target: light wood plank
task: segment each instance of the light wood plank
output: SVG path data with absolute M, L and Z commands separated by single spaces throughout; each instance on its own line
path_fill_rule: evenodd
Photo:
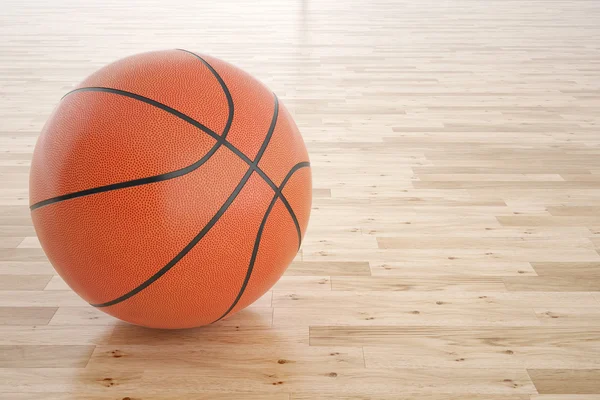
M 0 218 L 10 217 L 21 216 L 25 217 L 30 215 L 30 211 L 26 207 L 18 206 L 8 206 L 0 206 Z M 0 157 L 0 161 L 5 161 L 11 158 L 20 158 L 29 160 L 33 157 L 31 153 L 10 153 L 6 152 L 8 153 L 3 153 Z M 13 168 L 6 165 L 2 165 L 2 170 L 4 171 L 8 169 Z
M 64 280 L 58 275 L 54 275 L 45 287 L 44 290 L 51 291 L 68 291 L 71 289 L 70 288 Z
M 312 290 L 331 291 L 331 280 L 329 276 L 287 276 L 283 275 L 280 279 L 273 287 L 273 290 L 285 290 L 293 288 L 300 288 L 306 290 Z
M 528 369 L 528 373 L 540 394 L 600 394 L 600 369 Z
M 38 393 L 42 394 L 51 393 L 85 393 L 86 395 L 111 393 L 113 397 L 115 389 L 131 393 L 142 383 L 142 374 L 138 371 L 95 370 L 91 370 L 79 368 L 0 368 L 0 395 L 19 393 Z
M 423 291 L 505 291 L 506 289 L 501 277 L 473 276 L 462 276 L 456 277 L 452 275 L 447 276 L 425 277 L 416 279 L 414 278 L 408 278 L 380 276 L 366 277 L 331 277 L 332 290 L 341 290 L 345 291 L 349 290 L 362 291 L 410 291 L 410 290 Z
M 524 276 L 537 275 L 530 263 L 513 261 L 515 262 L 500 261 L 483 263 L 479 262 L 459 260 L 446 260 L 437 261 L 416 261 L 412 262 L 408 261 L 375 263 L 370 267 L 372 275 L 377 276 L 392 276 L 405 277 L 412 276 L 417 277 L 426 276 L 451 275 L 455 276 L 459 275 L 474 276 Z
M 521 262 L 525 261 L 548 262 L 600 262 L 600 255 L 588 240 L 588 248 L 577 248 L 563 247 L 563 252 L 554 251 L 544 252 L 537 249 L 524 249 L 498 248 L 489 250 L 484 248 L 470 249 L 455 248 L 449 249 L 365 249 L 358 248 L 354 249 L 335 249 L 319 250 L 315 248 L 304 248 L 303 261 L 328 261 L 370 260 L 368 262 L 382 262 L 400 260 L 414 261 L 423 259 L 428 260 L 463 260 L 484 262 L 489 261 L 516 261 Z
M 0 261 L 16 261 L 37 262 L 41 262 L 48 261 L 42 249 L 19 249 L 15 248 L 5 249 L 0 248 Z
M 261 327 L 229 327 L 224 330 L 218 326 L 212 325 L 193 329 L 170 331 L 156 330 L 125 324 L 120 324 L 115 327 L 108 344 L 113 345 L 158 345 L 167 343 L 186 344 L 206 343 L 211 344 L 229 344 L 234 343 L 239 345 L 254 346 L 266 343 L 277 345 L 288 343 L 301 343 L 308 344 L 308 328 L 273 329 Z
M 30 307 L 35 306 L 46 307 L 79 306 L 87 305 L 87 303 L 76 294 L 70 291 L 39 291 L 0 291 L 0 306 L 9 307 Z
M 361 234 L 361 232 L 357 231 L 353 235 L 347 232 L 337 233 L 339 234 L 331 233 L 327 234 L 327 239 L 319 239 L 319 237 L 308 237 L 304 239 L 302 244 L 304 248 L 319 247 L 327 248 L 346 249 L 358 248 L 371 249 L 379 248 L 375 237 Z
M 600 346 L 588 346 L 583 342 L 575 345 L 560 347 L 549 345 L 539 345 L 533 340 L 528 344 L 520 344 L 512 346 L 498 346 L 491 343 L 481 343 L 476 346 L 471 346 L 455 342 L 450 338 L 424 337 L 410 336 L 391 346 L 382 346 L 364 347 L 365 358 L 367 367 L 380 368 L 393 368 L 397 367 L 416 368 L 517 368 L 598 368 L 600 364 Z
M 413 181 L 414 187 L 418 189 L 480 189 L 501 189 L 508 184 L 502 181 Z M 510 181 L 511 188 L 517 188 L 540 189 L 553 188 L 559 190 L 572 189 L 591 188 L 596 189 L 600 188 L 600 182 L 594 181 L 586 181 L 582 182 L 576 181 L 546 181 L 531 180 L 527 181 Z
M 331 189 L 325 188 L 313 188 L 312 194 L 313 192 L 313 197 L 318 198 L 326 198 L 331 197 Z
M 411 400 L 416 398 L 426 400 L 530 400 L 529 395 L 518 395 L 512 394 L 508 395 L 463 393 L 459 394 L 442 394 L 420 393 L 403 393 L 388 395 L 375 395 L 366 393 L 360 394 L 347 394 L 349 395 L 329 394 L 301 393 L 291 393 L 291 400 L 382 400 Z M 584 400 L 597 400 L 595 399 L 581 399 Z
M 19 243 L 23 242 L 23 238 L 21 237 L 8 236 L 8 237 L 4 236 L 0 236 L 0 248 L 5 248 L 9 249 L 18 247 Z
M 33 291 L 38 290 L 43 290 L 48 283 L 52 277 L 52 275 L 0 275 L 0 291 L 5 290 L 29 290 Z
M 103 312 L 99 309 L 88 305 L 83 307 L 66 307 L 64 306 L 59 308 L 50 321 L 50 325 L 57 325 L 61 326 L 76 325 L 88 326 L 95 325 L 107 325 L 111 326 L 117 324 L 119 320 Z
M 473 224 L 466 224 L 457 229 L 456 225 L 448 224 L 444 224 L 442 220 L 438 224 L 432 223 L 427 224 L 419 222 L 418 224 L 403 224 L 402 229 L 389 229 L 385 226 L 378 229 L 362 229 L 363 234 L 375 235 L 378 237 L 407 237 L 411 238 L 420 237 L 428 238 L 443 237 L 449 236 L 453 238 L 501 238 L 505 240 L 513 238 L 520 238 L 544 240 L 578 239 L 590 237 L 590 233 L 588 227 L 507 227 L 494 223 L 477 226 Z M 436 211 L 436 208 L 430 207 L 413 207 L 413 210 L 417 210 L 423 213 L 432 213 Z M 439 213 L 449 213 L 447 206 L 439 209 Z M 516 204 L 510 209 L 524 207 L 520 204 Z M 450 210 L 455 210 L 455 207 Z
M 31 236 L 33 237 L 26 237 L 19 243 L 18 248 L 41 248 L 40 242 L 36 236 Z
M 596 215 L 597 216 L 553 216 L 549 217 L 541 216 L 501 216 L 497 217 L 498 221 L 504 226 L 531 226 L 535 227 L 552 226 L 562 227 L 573 226 L 571 227 L 580 226 L 600 225 L 600 217 Z
M 586 278 L 594 280 L 600 278 L 600 262 L 588 263 L 571 263 L 549 262 L 543 263 L 535 262 L 531 264 L 538 276 L 549 276 L 569 278 L 576 277 Z
M 383 325 L 390 326 L 403 325 L 412 326 L 416 325 L 439 326 L 490 326 L 494 325 L 505 326 L 529 326 L 541 324 L 530 307 L 511 307 L 499 306 L 488 303 L 462 305 L 436 304 L 406 305 L 399 304 L 395 306 L 379 307 L 342 308 L 325 305 L 318 308 L 303 308 L 299 307 L 283 308 L 275 308 L 273 326 L 330 325 L 372 326 Z
M 434 305 L 442 307 L 449 305 L 466 308 L 489 304 L 516 309 L 526 307 L 585 307 L 592 308 L 600 305 L 600 293 L 596 294 L 592 292 L 444 292 L 430 292 L 410 291 L 406 292 L 360 291 L 273 291 L 273 305 L 275 309 L 292 307 L 307 308 L 317 308 L 325 306 L 335 308 L 361 308 L 365 307 L 384 308 L 396 305 L 417 309 Z
M 0 325 L 47 325 L 58 309 L 55 307 L 0 307 Z
M 566 277 L 544 276 L 535 276 L 531 277 L 508 277 L 502 278 L 508 291 L 521 291 L 566 292 L 581 291 L 585 292 L 594 291 L 600 291 L 600 281 L 583 277 L 576 277 L 570 278 Z
M 596 206 L 553 206 L 547 208 L 549 213 L 555 216 L 571 216 L 575 217 L 584 216 L 595 217 L 600 215 L 600 207 Z
M 272 391 L 296 391 L 301 387 L 306 391 L 320 394 L 325 393 L 336 394 L 366 391 L 370 393 L 387 395 L 396 394 L 400 388 L 417 393 L 454 393 L 462 391 L 495 394 L 520 394 L 535 393 L 535 390 L 525 370 L 444 369 L 439 367 L 436 371 L 419 369 L 365 369 L 345 368 L 341 366 L 321 368 L 313 365 L 312 367 L 288 373 L 282 370 L 266 371 L 256 375 L 239 374 L 234 371 L 231 375 L 224 375 L 212 370 L 176 369 L 174 374 L 165 375 L 159 371 L 148 370 L 144 375 L 144 381 L 154 382 L 158 385 L 171 387 L 173 391 L 188 391 L 193 387 L 213 388 L 217 386 L 240 390 L 258 390 L 270 387 Z M 312 382 L 311 388 L 305 385 L 306 380 Z
M 406 338 L 418 335 L 448 340 L 459 341 L 464 345 L 478 346 L 482 343 L 494 346 L 517 346 L 535 344 L 539 345 L 568 346 L 575 344 L 588 344 L 596 346 L 600 343 L 599 327 L 545 327 L 541 326 L 521 327 L 457 327 L 397 326 L 366 326 L 362 327 L 342 326 L 311 326 L 310 331 L 310 344 L 317 346 L 388 346 L 400 343 Z
M 119 397 L 115 398 L 115 395 L 110 393 L 100 394 L 88 394 L 83 387 L 81 392 L 61 393 L 5 393 L 5 398 L 0 392 L 0 399 L 27 400 L 70 400 L 74 399 L 81 400 L 119 400 L 128 399 L 133 400 L 137 397 Z M 178 395 L 187 400 L 236 400 L 241 398 L 251 400 L 289 400 L 289 394 L 285 393 L 266 393 L 256 392 L 252 393 L 246 392 L 225 393 L 221 392 L 193 392 L 189 393 L 179 393 Z M 156 400 L 171 400 L 174 398 L 166 392 L 157 394 L 156 391 L 138 389 L 134 389 L 135 396 L 141 396 L 145 399 Z M 499 398 L 498 400 L 504 400 Z
M 488 167 L 480 166 L 482 167 L 464 165 L 466 166 L 427 166 L 413 167 L 412 169 L 416 175 L 425 174 L 451 174 L 455 175 L 468 174 L 485 174 L 489 175 L 498 174 L 520 174 L 524 171 L 522 167 L 509 165 Z M 591 173 L 584 169 L 571 168 L 567 166 L 557 167 L 553 165 L 543 165 L 538 167 L 530 166 L 526 169 L 529 174 L 559 174 L 570 173 L 582 175 Z M 439 137 L 434 137 L 435 141 L 443 139 Z
M 452 394 L 446 393 L 442 394 L 428 393 L 403 393 L 388 395 L 383 395 L 379 394 L 375 395 L 366 393 L 360 394 L 349 394 L 349 395 L 309 393 L 292 393 L 291 400 L 344 400 L 411 400 L 416 398 L 426 400 L 529 400 L 529 395 L 501 394 L 476 394 L 470 393 Z M 597 399 L 588 399 L 595 400 Z
M 557 394 L 559 395 L 553 394 L 539 394 L 537 395 L 531 395 L 531 400 L 600 400 L 600 395 L 588 394 Z
M 0 274 L 5 275 L 52 275 L 56 273 L 52 265 L 48 262 L 12 262 L 0 261 Z
M 477 173 L 470 174 L 468 173 L 459 174 L 439 173 L 437 174 L 418 174 L 417 176 L 418 180 L 424 182 L 428 181 L 451 182 L 461 181 L 470 182 L 519 182 L 523 181 L 527 182 L 536 181 L 561 181 L 565 180 L 562 175 L 546 173 L 530 174 L 519 174 L 497 173 L 493 174 Z
M 77 345 L 100 344 L 108 342 L 113 330 L 113 326 L 88 326 L 84 329 L 78 326 L 70 326 L 36 325 L 34 326 L 0 326 L 0 345 Z
M 569 308 L 561 307 L 549 307 L 544 308 L 533 308 L 538 318 L 543 325 L 567 326 L 571 325 L 588 326 L 596 326 L 600 325 L 600 308 L 596 307 L 585 308 L 583 307 L 573 307 Z
M 461 238 L 447 237 L 433 237 L 416 239 L 406 238 L 383 237 L 377 239 L 380 248 L 389 249 L 453 249 L 457 248 L 462 249 L 472 248 L 477 249 L 488 249 L 492 251 L 499 249 L 510 249 L 517 252 L 521 249 L 527 250 L 540 249 L 544 248 L 548 251 L 551 251 L 562 244 L 565 244 L 564 239 L 559 244 L 559 240 L 554 240 L 548 239 L 543 241 L 539 240 L 530 240 L 527 238 Z M 569 240 L 569 245 L 576 248 L 589 249 L 594 248 L 587 238 Z
M 592 174 L 565 174 L 567 173 L 559 175 L 566 181 L 587 182 L 596 182 L 600 181 L 600 177 L 596 175 Z
M 35 235 L 35 231 L 33 226 L 21 225 L 7 225 L 11 222 L 7 221 L 6 220 L 6 224 L 2 224 L 3 229 L 0 232 L 0 237 L 5 237 L 16 238 L 13 240 L 17 240 L 24 237 Z M 0 216 L 0 221 L 4 220 Z
M 362 349 L 337 347 L 333 348 L 317 347 L 311 347 L 305 344 L 286 343 L 282 345 L 274 345 L 267 342 L 261 345 L 252 345 L 228 343 L 210 343 L 178 344 L 174 341 L 167 341 L 163 346 L 143 345 L 119 345 L 97 346 L 91 358 L 89 366 L 93 368 L 101 368 L 114 366 L 118 368 L 145 370 L 154 366 L 162 365 L 166 368 L 191 368 L 219 370 L 223 365 L 229 365 L 230 371 L 252 370 L 256 368 L 260 370 L 266 370 L 277 368 L 286 371 L 304 368 L 309 368 L 314 365 L 333 368 L 340 366 L 347 367 L 364 367 L 364 361 Z
M 337 276 L 370 275 L 371 273 L 368 262 L 311 262 L 300 261 L 296 262 L 293 262 L 288 268 L 285 273 L 286 276 Z
M 46 345 L 42 346 L 28 345 L 2 345 L 0 348 L 0 368 L 82 368 L 86 366 L 94 350 L 95 346 L 91 345 Z

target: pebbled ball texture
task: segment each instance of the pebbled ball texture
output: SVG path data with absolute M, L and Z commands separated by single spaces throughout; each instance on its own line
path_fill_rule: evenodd
M 83 299 L 107 313 L 130 323 L 157 328 L 187 328 L 211 323 L 243 309 L 268 291 L 283 273 L 296 254 L 308 223 L 311 203 L 311 176 L 306 149 L 295 123 L 283 104 L 263 84 L 239 69 L 218 59 L 181 50 L 170 50 L 133 55 L 98 70 L 62 99 L 43 129 L 34 152 L 30 177 L 30 203 L 33 222 L 43 249 L 59 274 Z

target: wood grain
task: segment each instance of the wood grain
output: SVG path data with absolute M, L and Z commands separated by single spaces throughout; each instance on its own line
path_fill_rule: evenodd
M 163 387 L 171 387 L 172 392 L 187 391 L 195 387 L 211 388 L 226 387 L 238 390 L 258 390 L 262 388 L 270 387 L 270 391 L 279 392 L 297 391 L 300 386 L 306 391 L 319 394 L 325 393 L 336 394 L 350 394 L 362 391 L 373 394 L 390 395 L 396 393 L 396 387 L 402 387 L 414 393 L 442 393 L 463 391 L 494 394 L 530 394 L 536 391 L 525 370 L 484 370 L 480 369 L 464 370 L 438 368 L 434 370 L 396 368 L 392 369 L 357 368 L 340 366 L 332 367 L 314 365 L 310 368 L 293 370 L 289 372 L 279 369 L 264 369 L 260 374 L 249 374 L 245 371 L 233 371 L 227 376 L 211 370 L 176 369 L 174 374 L 165 375 L 158 370 L 146 370 L 143 382 L 152 381 Z M 312 381 L 310 388 L 306 386 L 305 381 Z
M 506 291 L 502 278 L 498 277 L 465 276 L 441 275 L 443 276 L 428 277 L 424 276 L 419 278 L 411 277 L 404 278 L 400 277 L 382 277 L 378 276 L 368 277 L 332 277 L 331 282 L 332 286 L 332 290 L 349 291 L 353 290 L 358 291 L 469 291 Z
M 227 2 L 181 0 L 167 4 L 154 0 L 29 1 L 3 0 L 0 9 L 0 256 L 0 400 L 164 400 L 169 399 L 334 400 L 600 400 L 600 134 L 600 7 L 593 0 L 463 1 L 354 0 Z M 125 324 L 88 305 L 58 276 L 45 256 L 32 225 L 28 204 L 28 174 L 36 138 L 61 97 L 99 67 L 131 54 L 167 48 L 184 48 L 217 56 L 242 68 L 273 90 L 295 118 L 310 153 L 314 187 L 311 219 L 299 253 L 273 289 L 244 311 L 204 328 L 176 331 L 153 330 Z
M 0 307 L 0 325 L 15 325 L 19 326 L 26 325 L 46 325 L 59 309 L 55 307 Z
M 525 276 L 536 275 L 536 271 L 533 268 L 530 263 L 522 262 L 491 261 L 487 263 L 485 269 L 481 268 L 481 263 L 476 261 L 453 260 L 439 261 L 415 260 L 416 261 L 375 262 L 370 268 L 372 276 L 397 276 L 405 277 L 414 276 L 418 277 L 423 276 L 449 275 L 456 276 L 464 275 L 487 276 Z
M 453 343 L 451 339 L 413 336 L 386 347 L 380 346 L 364 347 L 365 359 L 367 367 L 382 368 L 408 367 L 417 368 L 527 368 L 598 368 L 600 364 L 600 348 L 582 349 L 582 345 L 560 347 L 544 344 L 539 345 L 535 342 L 516 346 L 496 346 L 491 343 L 482 343 L 476 346 L 471 346 Z
M 465 326 L 534 326 L 541 323 L 531 308 L 523 307 L 518 310 L 511 306 L 502 306 L 486 303 L 474 305 L 447 305 L 430 304 L 404 305 L 381 307 L 360 307 L 352 308 L 333 307 L 326 305 L 316 308 L 303 308 L 299 307 L 287 308 L 276 308 L 273 317 L 273 326 L 326 325 L 343 325 L 360 326 L 385 325 L 389 326 L 404 325 L 412 326 L 416 325 Z
M 233 344 L 242 344 L 247 346 L 260 345 L 266 343 L 274 345 L 289 343 L 308 343 L 308 329 L 294 327 L 285 329 L 285 328 L 275 330 L 263 327 L 230 327 L 226 329 L 213 325 L 208 327 L 173 331 L 150 330 L 146 328 L 130 325 L 120 324 L 114 327 L 114 331 L 108 343 L 112 345 L 138 344 L 149 345 L 157 345 L 166 343 L 189 344 L 193 346 L 199 343 Z
M 569 263 L 551 262 L 541 263 L 535 262 L 531 264 L 537 275 L 542 276 L 571 278 L 575 277 L 588 278 L 592 280 L 600 279 L 600 263 L 596 262 L 590 263 Z
M 536 395 L 531 395 L 530 400 L 600 400 L 600 395 L 590 394 L 540 394 Z
M 325 394 L 303 393 L 291 393 L 291 399 L 294 400 L 371 400 L 411 400 L 416 398 L 426 400 L 530 400 L 530 395 L 518 395 L 512 394 L 508 395 L 486 394 L 473 394 L 469 393 L 453 394 L 439 394 L 417 393 L 405 393 L 389 395 L 371 395 L 367 393 L 361 394 L 341 394 Z M 588 399 L 591 400 L 598 400 L 596 399 Z
M 64 326 L 71 325 L 75 326 L 78 325 L 84 326 L 95 325 L 106 325 L 113 326 L 119 323 L 119 321 L 97 309 L 92 307 L 87 306 L 85 307 L 60 307 L 50 321 L 50 325 Z M 260 299 L 256 304 L 234 315 L 215 323 L 216 326 L 243 326 L 270 327 L 272 323 L 273 310 L 269 307 L 260 307 Z
M 12 291 L 0 291 L 0 306 L 7 307 L 30 307 L 34 306 L 39 307 L 83 306 L 88 304 L 73 292 L 64 290 L 60 291 L 52 291 L 36 290 L 20 291 L 14 290 Z
M 139 398 L 157 400 L 172 400 L 173 398 L 168 392 L 162 393 L 156 393 L 156 391 L 144 391 L 136 389 L 130 392 L 134 392 L 136 397 L 117 397 L 113 394 L 108 393 L 100 394 L 86 394 L 81 392 L 51 393 L 10 393 L 0 394 L 0 399 L 23 400 L 71 400 L 75 398 L 78 400 L 120 400 L 129 398 L 135 400 Z M 187 393 L 179 393 L 179 396 L 187 400 L 236 400 L 241 398 L 251 400 L 290 400 L 290 395 L 286 393 L 236 392 L 232 393 L 216 392 L 189 392 Z M 503 400 L 501 397 L 496 400 Z
M 283 290 L 295 288 L 299 288 L 304 290 L 319 291 L 331 291 L 331 280 L 329 276 L 295 276 L 293 275 L 289 276 L 283 275 L 280 279 L 274 286 L 273 289 L 279 290 Z
M 555 327 L 549 328 L 541 326 L 519 327 L 462 327 L 396 326 L 326 326 L 310 326 L 310 344 L 318 346 L 324 345 L 329 346 L 341 345 L 352 346 L 387 346 L 401 343 L 406 337 L 410 338 L 414 336 L 441 338 L 445 340 L 457 341 L 464 345 L 469 344 L 475 346 L 483 344 L 498 346 L 522 346 L 534 343 L 539 345 L 558 346 L 585 345 L 596 346 L 600 341 L 600 327 Z
M 219 370 L 223 365 L 229 365 L 230 371 L 256 368 L 260 370 L 279 368 L 286 371 L 304 368 L 308 369 L 314 365 L 333 368 L 340 366 L 349 367 L 364 367 L 364 359 L 362 349 L 354 347 L 347 348 L 341 347 L 312 347 L 305 344 L 286 343 L 282 345 L 268 343 L 263 345 L 252 345 L 228 343 L 198 343 L 194 347 L 185 344 L 177 345 L 156 346 L 152 345 L 119 345 L 97 346 L 90 361 L 90 367 L 110 367 L 145 370 L 152 366 L 162 365 L 166 368 L 186 368 Z
M 33 345 L 2 345 L 0 348 L 0 368 L 82 368 L 86 366 L 95 346 L 91 345 L 45 345 L 41 346 Z
M 540 394 L 600 394 L 600 369 L 529 369 L 528 373 L 534 383 L 537 390 Z
M 577 277 L 576 275 L 572 277 L 548 276 L 520 277 L 508 277 L 502 278 L 508 291 L 532 291 L 555 292 L 568 292 L 581 291 L 585 292 L 600 291 L 600 280 L 583 277 Z
M 41 325 L 37 326 L 0 326 L 0 345 L 78 345 L 99 344 L 106 343 L 110 336 L 113 330 L 113 326 L 90 326 L 83 329 L 78 326 L 62 326 Z
M 71 400 L 75 398 L 78 400 L 120 400 L 129 398 L 135 400 L 139 398 L 157 400 L 172 400 L 173 396 L 167 393 L 157 393 L 154 391 L 144 391 L 136 389 L 130 391 L 135 393 L 136 397 L 117 397 L 113 394 L 108 393 L 100 394 L 87 394 L 79 392 L 63 393 L 8 393 L 0 394 L 0 399 L 21 400 Z M 264 393 L 256 392 L 252 393 L 246 392 L 225 393 L 221 392 L 194 392 L 190 393 L 180 393 L 181 398 L 188 400 L 236 400 L 241 398 L 251 400 L 289 400 L 291 396 L 287 393 Z M 504 400 L 499 397 L 498 400 Z
M 308 262 L 298 261 L 292 263 L 288 268 L 285 273 L 286 276 L 296 275 L 307 276 L 336 276 L 371 275 L 371 273 L 368 262 Z
M 51 275 L 0 275 L 0 290 L 33 290 L 31 291 L 39 290 L 43 290 L 46 286 L 52 277 Z
M 384 308 L 396 305 L 416 309 L 426 306 L 432 306 L 445 307 L 449 305 L 464 307 L 479 307 L 486 304 L 504 306 L 517 310 L 530 307 L 595 307 L 599 305 L 598 298 L 600 293 L 582 292 L 452 292 L 413 291 L 401 292 L 374 292 L 366 291 L 362 292 L 350 291 L 273 291 L 273 305 L 274 309 L 291 307 L 310 308 L 315 309 L 324 306 L 336 308 L 358 308 L 365 307 Z
M 600 325 L 600 308 L 596 307 L 592 307 L 588 308 L 584 307 L 574 307 L 570 308 L 558 307 L 551 307 L 549 308 L 534 308 L 536 315 L 542 324 L 547 325 L 558 325 L 562 326 L 569 325 L 579 325 L 583 326 Z
M 5 275 L 51 275 L 55 273 L 55 272 L 52 266 L 48 261 L 40 262 L 22 262 L 0 261 L 0 274 Z

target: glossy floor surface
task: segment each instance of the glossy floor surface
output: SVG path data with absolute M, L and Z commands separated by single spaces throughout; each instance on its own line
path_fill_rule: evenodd
M 340 399 L 513 400 L 599 400 L 600 388 L 600 3 L 591 0 L 321 1 L 208 2 L 32 0 L 3 0 L 0 6 L 0 294 L 0 398 L 13 400 L 238 399 L 285 400 Z M 236 64 L 268 84 L 292 112 L 304 136 L 311 157 L 315 190 L 311 223 L 299 255 L 273 290 L 247 309 L 210 327 L 183 331 L 153 331 L 121 323 L 87 305 L 58 278 L 40 248 L 29 217 L 27 179 L 33 147 L 42 126 L 60 97 L 86 76 L 107 63 L 133 53 L 164 48 L 183 48 L 214 55 Z

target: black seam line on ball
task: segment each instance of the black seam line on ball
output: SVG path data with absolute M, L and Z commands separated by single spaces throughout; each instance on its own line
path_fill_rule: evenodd
M 183 49 L 176 49 L 185 52 L 199 59 L 213 74 L 220 84 L 226 96 L 231 112 L 233 111 L 233 101 L 231 95 L 227 86 L 219 74 L 204 58 L 193 52 Z M 298 220 L 290 204 L 283 194 L 281 194 L 280 198 L 287 209 L 294 223 L 297 232 L 298 240 L 298 248 L 300 248 L 301 238 L 301 231 Z M 277 188 L 275 184 L 261 169 L 257 168 L 256 171 L 272 188 L 275 192 Z M 225 138 L 229 129 L 232 119 L 232 115 L 230 115 L 231 119 L 230 119 L 223 135 L 223 138 Z M 278 109 L 278 100 L 275 94 L 276 106 Z M 240 152 L 239 157 L 246 155 Z M 249 158 L 248 160 L 244 160 L 249 164 Z
M 163 110 L 193 125 L 212 137 L 233 152 L 241 159 L 253 168 L 274 191 L 278 190 L 276 185 L 257 164 L 253 166 L 253 162 L 242 152 L 229 142 L 225 140 L 225 134 L 222 136 L 190 117 L 166 105 L 146 97 L 133 93 L 117 89 L 101 87 L 86 87 L 73 90 L 64 95 L 63 98 L 74 93 L 87 91 L 112 93 L 135 99 Z M 102 192 L 162 181 L 167 179 L 171 179 L 182 175 L 177 175 L 171 176 L 172 172 L 168 173 L 104 186 L 75 192 L 47 199 L 34 204 L 30 208 L 31 211 L 44 206 L 62 201 Z M 300 238 L 300 231 L 297 219 L 287 199 L 282 194 L 281 198 L 293 219 Z M 274 93 L 275 107 L 278 111 L 278 98 Z M 192 172 L 196 168 L 187 171 L 186 173 Z M 162 178 L 164 174 L 167 178 Z M 190 168 L 189 166 L 182 169 Z
M 274 131 L 278 115 L 278 108 L 276 103 L 271 124 L 259 151 L 256 157 L 241 180 L 225 202 L 217 212 L 198 234 L 171 260 L 163 267 L 143 283 L 127 293 L 117 298 L 107 302 L 98 304 L 90 304 L 97 308 L 112 306 L 130 298 L 145 289 L 161 277 L 177 264 L 180 260 L 188 254 L 195 246 L 210 230 L 227 210 L 241 191 L 254 171 L 270 141 Z
M 214 138 L 217 142 L 202 158 L 192 164 L 178 170 L 158 175 L 120 182 L 70 193 L 43 200 L 30 206 L 31 211 L 47 205 L 63 201 L 94 194 L 115 190 L 158 182 L 168 180 L 182 176 L 192 172 L 205 163 L 225 142 L 224 138 L 226 137 L 233 118 L 233 103 L 230 104 L 229 116 L 224 133 L 220 135 L 188 116 L 172 108 L 151 99 L 132 93 L 116 89 L 95 87 L 84 88 L 76 89 L 66 94 L 63 98 L 72 93 L 85 91 L 104 92 L 116 94 L 132 98 L 143 102 L 161 109 L 193 125 Z
M 134 93 L 119 89 L 104 87 L 85 87 L 81 88 L 75 89 L 65 94 L 62 99 L 75 93 L 88 91 L 95 92 L 103 92 L 121 95 L 127 97 L 146 103 L 163 110 L 197 127 L 217 140 L 223 141 L 223 137 L 214 131 L 187 115 L 177 110 L 162 103 L 147 97 Z
M 148 279 L 134 289 L 119 297 L 108 302 L 90 305 L 97 308 L 112 306 L 130 298 L 145 289 L 161 277 L 180 261 L 183 257 L 189 253 L 195 246 L 209 231 L 226 211 L 241 191 L 253 172 L 252 168 L 248 170 L 234 190 L 223 205 L 213 217 L 195 237 L 171 260 L 163 267 Z
M 287 200 L 284 196 L 282 192 L 279 197 L 286 208 L 291 217 L 296 229 L 298 240 L 298 249 L 300 249 L 301 241 L 301 230 L 299 224 L 299 222 L 291 206 Z
M 281 192 L 290 178 L 298 169 L 311 166 L 308 162 L 302 162 L 295 165 L 288 173 L 280 186 L 274 195 L 272 200 L 268 208 L 265 213 L 258 230 L 246 275 L 238 294 L 231 305 L 224 314 L 214 321 L 212 323 L 216 322 L 227 316 L 240 300 L 250 280 L 259 249 L 263 231 L 269 216 L 277 200 L 282 194 Z
M 190 165 L 175 171 L 154 176 L 116 183 L 84 190 L 63 195 L 47 199 L 34 204 L 30 208 L 31 211 L 50 204 L 98 193 L 121 189 L 174 179 L 192 172 L 201 166 L 221 147 L 222 143 L 217 142 L 201 159 Z
M 233 121 L 233 116 L 234 106 L 232 97 L 228 88 L 221 76 L 218 73 L 207 61 L 198 55 L 190 51 L 183 49 L 175 49 L 189 54 L 195 57 L 201 61 L 210 71 L 219 83 L 226 97 L 228 104 L 229 113 L 226 125 L 223 131 L 222 137 L 225 138 L 230 130 L 231 125 Z
M 220 84 L 225 94 L 231 111 L 230 118 L 226 127 L 225 132 L 222 136 L 225 138 L 230 127 L 233 117 L 233 101 L 229 90 L 224 81 L 218 73 L 204 58 L 193 52 L 183 49 L 175 49 L 177 50 L 185 52 L 199 59 L 213 74 Z M 287 209 L 294 223 L 297 232 L 298 240 L 298 248 L 300 247 L 301 237 L 301 231 L 297 217 L 287 199 L 281 194 L 280 198 Z M 272 188 L 275 192 L 277 188 L 273 181 L 257 166 L 256 171 Z M 244 158 L 245 154 L 236 152 L 237 155 L 243 158 L 249 165 L 251 161 Z M 277 110 L 278 108 L 278 100 L 276 95 L 274 93 Z M 227 146 L 230 150 L 234 151 L 231 147 Z

